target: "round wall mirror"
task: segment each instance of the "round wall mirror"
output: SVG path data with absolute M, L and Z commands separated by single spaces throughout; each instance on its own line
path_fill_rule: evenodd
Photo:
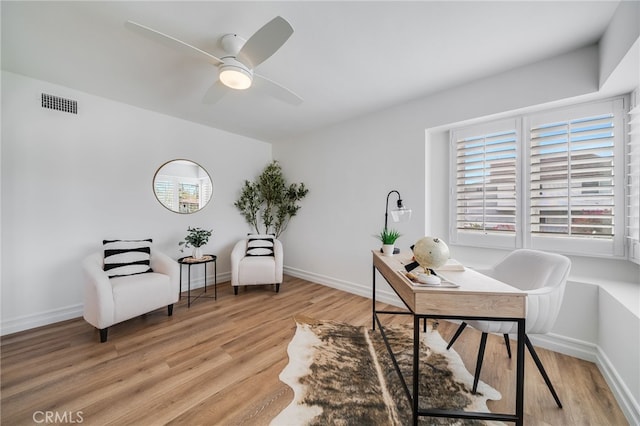
M 205 207 L 212 197 L 212 181 L 207 171 L 198 164 L 188 160 L 179 159 L 168 161 L 158 168 L 153 179 L 153 187 L 156 198 L 162 205 L 173 212 L 187 214 L 196 212 Z

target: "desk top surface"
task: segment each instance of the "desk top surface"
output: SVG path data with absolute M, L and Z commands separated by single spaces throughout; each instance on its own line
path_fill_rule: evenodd
M 459 287 L 444 287 L 415 285 L 405 274 L 405 265 L 413 261 L 412 253 L 406 251 L 390 256 L 384 256 L 379 251 L 373 250 L 373 264 L 389 283 L 403 300 L 414 312 L 423 313 L 449 313 L 460 315 L 468 313 L 472 315 L 494 315 L 504 317 L 524 317 L 526 309 L 526 293 L 514 287 L 465 267 L 463 271 L 448 271 L 436 269 L 436 273 L 446 281 L 459 285 Z

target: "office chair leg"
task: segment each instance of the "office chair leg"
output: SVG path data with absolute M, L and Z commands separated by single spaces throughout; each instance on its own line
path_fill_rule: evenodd
M 512 356 L 510 344 L 509 336 L 508 334 L 504 334 L 504 338 L 507 350 L 508 356 L 510 359 Z
M 525 343 L 544 380 L 553 396 L 559 408 L 563 408 L 559 398 L 545 370 L 536 352 L 527 335 L 525 335 Z
M 446 349 L 450 349 L 450 348 L 460 335 L 467 325 L 465 322 L 462 322 L 449 343 Z
M 481 338 L 481 340 L 476 364 L 476 368 L 474 376 L 474 381 L 472 389 L 472 393 L 475 394 L 476 392 L 482 365 L 486 344 L 488 334 L 483 332 Z

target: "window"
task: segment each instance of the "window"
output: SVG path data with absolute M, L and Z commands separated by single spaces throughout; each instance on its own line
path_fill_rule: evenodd
M 171 210 L 181 213 L 193 213 L 198 211 L 206 205 L 212 194 L 212 185 L 209 177 L 193 179 L 182 177 L 160 175 L 156 175 L 154 182 L 154 191 L 159 201 L 165 206 Z
M 629 114 L 629 135 L 626 156 L 627 171 L 626 169 L 627 181 L 626 205 L 627 207 L 627 229 L 626 234 L 629 259 L 640 264 L 640 106 L 638 97 L 640 94 L 637 89 L 633 94 L 632 108 Z
M 460 243 L 473 244 L 479 238 L 484 238 L 487 245 L 506 246 L 516 246 L 516 224 L 519 211 L 516 200 L 517 172 L 517 149 L 518 133 L 516 120 L 505 120 L 480 126 L 454 131 L 452 137 L 455 153 L 455 205 L 452 210 L 456 212 L 455 225 Z
M 157 197 L 160 202 L 171 210 L 175 209 L 174 200 L 174 183 L 172 179 L 168 178 L 157 178 L 154 183 L 154 190 Z
M 508 248 L 526 247 L 570 253 L 604 256 L 622 256 L 624 252 L 624 151 L 623 98 L 615 99 L 476 125 L 451 131 L 452 175 L 454 192 L 451 209 L 456 215 L 451 218 L 450 239 L 453 244 Z
M 200 189 L 198 184 L 194 184 L 190 183 L 180 182 L 178 186 L 178 193 L 179 213 L 192 213 L 198 211 L 200 207 Z

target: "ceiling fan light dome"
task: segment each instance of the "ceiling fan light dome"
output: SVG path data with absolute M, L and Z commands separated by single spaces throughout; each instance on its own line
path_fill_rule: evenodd
M 225 86 L 238 90 L 245 90 L 252 86 L 252 74 L 242 67 L 231 65 L 225 65 L 220 67 L 219 79 Z

